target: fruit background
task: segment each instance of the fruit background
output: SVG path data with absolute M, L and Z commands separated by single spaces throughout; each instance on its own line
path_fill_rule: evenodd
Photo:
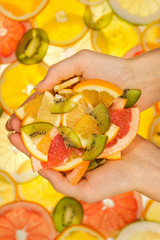
M 33 236 L 30 229 L 26 230 L 29 237 L 20 233 L 27 221 L 22 226 L 17 223 L 11 231 L 17 233 L 17 240 L 28 240 L 37 239 L 41 240 L 54 239 L 57 234 L 54 225 L 52 217 L 52 213 L 56 205 L 64 196 L 56 192 L 48 182 L 36 173 L 32 172 L 30 161 L 27 157 L 12 146 L 7 137 L 7 132 L 5 128 L 5 123 L 14 110 L 22 104 L 28 96 L 34 92 L 33 88 L 37 83 L 43 79 L 46 74 L 49 67 L 59 61 L 72 55 L 82 49 L 88 49 L 116 56 L 129 58 L 134 57 L 144 52 L 160 47 L 160 0 L 154 0 L 148 1 L 142 0 L 136 1 L 132 0 L 128 1 L 84 0 L 26 0 L 22 1 L 14 0 L 0 0 L 0 228 L 0 239 L 5 240 L 13 240 L 12 234 L 7 236 L 6 225 L 11 228 L 9 224 L 2 218 L 6 216 L 3 209 L 5 205 L 8 206 L 9 214 L 8 218 L 14 220 L 14 212 L 15 206 L 19 206 L 19 221 L 27 218 L 28 211 L 33 218 L 33 208 L 37 209 L 39 219 L 43 220 L 35 227 Z M 81 223 L 86 224 L 88 230 L 84 230 L 85 228 L 76 227 L 73 229 L 75 235 L 71 235 L 69 239 L 104 239 L 107 237 L 116 237 L 118 231 L 128 224 L 138 219 L 145 220 L 145 219 L 160 222 L 160 204 L 147 198 L 142 195 L 143 205 L 142 207 L 140 195 L 132 192 L 99 202 L 91 204 L 81 203 L 83 207 L 84 215 Z M 34 28 L 39 28 L 45 31 L 49 40 L 47 52 L 42 55 L 40 61 L 27 65 L 21 62 L 16 52 L 18 42 L 27 31 Z M 141 118 L 139 134 L 153 142 L 160 148 L 160 101 L 153 106 L 141 114 Z M 118 2 L 127 13 L 117 10 L 117 8 L 112 6 L 111 2 Z M 156 238 L 148 232 L 149 239 L 160 239 L 160 235 Z M 6 204 L 17 201 L 19 205 L 6 205 Z M 48 227 L 52 230 L 50 236 L 48 233 Z M 40 225 L 44 227 L 43 232 L 40 229 Z M 58 235 L 60 239 L 64 239 L 62 235 Z M 22 215 L 21 209 L 26 210 Z M 94 235 L 93 229 L 98 233 Z M 136 18 L 131 17 L 136 13 Z M 34 221 L 31 221 L 32 228 Z M 129 2 L 125 6 L 124 2 Z M 127 204 L 130 206 L 128 211 Z M 21 201 L 27 201 L 22 204 Z M 93 221 L 89 221 L 91 217 Z

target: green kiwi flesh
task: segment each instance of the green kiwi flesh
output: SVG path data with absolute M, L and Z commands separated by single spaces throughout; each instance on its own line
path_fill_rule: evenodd
M 32 138 L 38 137 L 41 136 L 45 136 L 53 127 L 53 125 L 49 123 L 43 122 L 34 122 L 36 123 L 32 123 L 21 127 L 21 130 L 27 135 Z
M 88 167 L 87 171 L 90 171 L 96 168 L 105 164 L 107 160 L 104 158 L 100 159 L 96 159 L 90 162 L 89 166 Z
M 74 130 L 68 127 L 64 126 L 60 127 L 59 126 L 58 130 L 62 137 L 66 146 L 66 147 L 70 148 L 69 147 L 81 148 L 82 147 L 81 142 L 79 137 L 74 131 Z
M 54 105 L 53 105 L 51 113 L 54 114 L 67 113 L 71 111 L 75 108 L 77 107 L 77 103 L 76 103 L 72 101 L 70 101 L 63 97 L 59 97 L 61 98 L 54 99 Z
M 74 224 L 79 224 L 82 222 L 83 214 L 83 210 L 81 204 L 76 199 L 69 197 L 65 197 L 59 201 L 55 208 L 53 212 L 53 218 L 56 228 L 58 232 L 61 232 L 67 227 Z
M 128 108 L 132 106 L 137 102 L 141 95 L 141 90 L 139 89 L 125 89 L 121 97 L 123 98 L 127 98 L 127 102 L 125 106 L 125 108 Z
M 83 156 L 83 160 L 91 161 L 96 159 L 103 151 L 106 145 L 107 137 L 106 135 L 99 135 L 93 134 L 89 137 L 85 152 Z
M 25 33 L 19 42 L 18 45 L 17 49 L 16 54 L 17 57 L 20 62 L 27 65 L 34 64 L 41 61 L 45 55 L 47 51 L 48 47 L 49 40 L 47 34 L 42 29 L 34 28 L 32 29 L 31 29 Z

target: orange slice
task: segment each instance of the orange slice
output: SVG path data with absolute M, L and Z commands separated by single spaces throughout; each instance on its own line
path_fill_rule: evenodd
M 31 18 L 37 14 L 44 8 L 48 1 L 49 0 L 25 0 L 21 1 L 17 0 L 7 0 L 7 2 L 2 0 L 0 0 L 0 12 L 1 12 L 8 17 L 12 19 L 21 21 L 24 20 Z
M 107 54 L 121 57 L 133 47 L 138 44 L 139 44 L 140 40 L 140 32 L 138 28 L 122 20 L 117 17 L 113 16 L 111 23 L 105 28 L 99 31 L 92 31 L 92 35 L 91 37 L 94 49 L 99 52 L 101 52 Z
M 158 114 L 160 114 L 160 101 L 156 103 L 155 102 L 155 107 Z
M 155 144 L 160 148 L 160 117 L 159 115 L 155 117 L 152 122 L 150 127 L 149 134 L 149 140 Z
M 4 205 L 5 204 L 16 200 L 17 196 L 17 188 L 14 181 L 8 173 L 4 171 L 0 170 L 0 206 Z
M 142 45 L 145 51 L 146 49 L 146 51 L 151 50 L 157 48 L 159 48 L 160 46 L 160 22 L 155 22 L 157 23 L 153 23 L 147 26 L 143 33 L 142 38 Z
M 156 201 L 152 200 L 149 200 L 147 203 L 146 207 L 145 207 L 143 215 L 144 219 L 148 220 L 149 221 L 155 221 L 160 222 L 160 203 Z
M 33 19 L 33 26 L 36 27 L 41 28 L 45 31 L 47 32 L 49 38 L 51 43 L 56 45 L 60 45 L 60 46 L 72 44 L 81 38 L 85 33 L 87 29 L 83 20 L 83 16 L 85 8 L 84 4 L 81 3 L 76 0 L 56 0 L 52 1 L 49 1 L 49 2 L 45 9 L 37 16 Z
M 1 104 L 4 110 L 10 114 L 12 114 L 14 110 L 18 108 L 26 99 L 30 95 L 34 92 L 33 90 L 34 86 L 40 82 L 45 76 L 47 72 L 48 68 L 44 63 L 35 64 L 33 65 L 25 65 L 18 63 L 20 62 L 17 62 L 10 64 L 3 72 L 0 79 L 0 98 Z
M 62 90 L 58 90 L 58 94 L 69 100 L 70 98 L 74 96 L 74 94 L 72 90 L 73 89 L 60 89 Z
M 92 240 L 105 240 L 105 238 L 98 232 L 93 229 L 88 227 L 84 225 L 75 225 L 71 226 L 67 228 L 58 236 L 57 236 L 56 240 L 66 240 L 70 239 L 71 240 L 76 240 L 74 239 L 79 240 L 83 239 Z

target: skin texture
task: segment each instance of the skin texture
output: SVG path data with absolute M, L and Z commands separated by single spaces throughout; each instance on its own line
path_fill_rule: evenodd
M 125 192 L 133 190 L 137 191 L 155 200 L 160 201 L 160 194 L 158 190 L 160 183 L 160 150 L 153 144 L 137 135 L 137 136 L 127 149 L 124 150 L 122 160 L 114 161 L 108 161 L 107 164 L 85 174 L 84 178 L 75 186 L 72 186 L 64 175 L 51 169 L 44 170 L 40 170 L 39 174 L 49 180 L 55 190 L 64 194 L 89 202 L 94 202 Z M 46 90 L 50 90 L 57 84 L 74 76 L 80 76 L 81 80 L 96 78 L 112 82 L 122 89 L 129 88 L 138 88 L 142 90 L 142 95 L 137 104 L 142 111 L 148 108 L 160 99 L 159 95 L 160 89 L 160 48 L 130 59 L 124 59 L 86 50 L 81 51 L 71 57 L 51 66 L 44 80 L 39 83 L 35 88 L 37 92 L 43 92 Z M 20 131 L 21 121 L 13 114 L 5 126 L 10 131 L 14 131 L 14 133 L 9 134 L 9 139 L 14 146 L 29 156 L 31 155 L 25 148 L 20 135 Z M 31 100 L 35 96 L 31 96 L 27 101 Z

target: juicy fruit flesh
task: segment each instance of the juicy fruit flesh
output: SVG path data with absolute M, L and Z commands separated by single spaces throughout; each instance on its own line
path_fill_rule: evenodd
M 21 129 L 24 133 L 25 131 L 25 134 L 29 135 L 30 138 L 33 138 L 41 136 L 45 136 L 53 127 L 53 125 L 49 123 L 37 122 L 36 123 L 32 123 L 21 127 Z
M 69 147 L 81 148 L 82 147 L 81 142 L 77 134 L 70 128 L 63 126 L 64 127 L 59 127 L 58 130 L 62 137 L 66 146 L 66 147 L 70 148 Z
M 58 232 L 60 232 L 64 230 L 67 227 L 74 224 L 80 224 L 82 220 L 83 214 L 83 210 L 81 205 L 76 199 L 69 197 L 63 197 L 65 198 L 61 199 L 55 208 L 53 214 L 53 218 Z
M 71 111 L 75 108 L 76 108 L 77 105 L 78 104 L 71 101 L 66 100 L 68 99 L 62 98 L 58 98 L 60 99 L 55 99 L 54 101 L 54 105 L 53 105 L 51 113 L 66 113 Z
M 125 108 L 131 107 L 132 106 L 137 102 L 141 95 L 141 90 L 137 89 L 128 89 L 124 90 L 124 91 L 122 96 L 120 97 L 128 99 L 127 100 L 127 104 L 126 102 Z

